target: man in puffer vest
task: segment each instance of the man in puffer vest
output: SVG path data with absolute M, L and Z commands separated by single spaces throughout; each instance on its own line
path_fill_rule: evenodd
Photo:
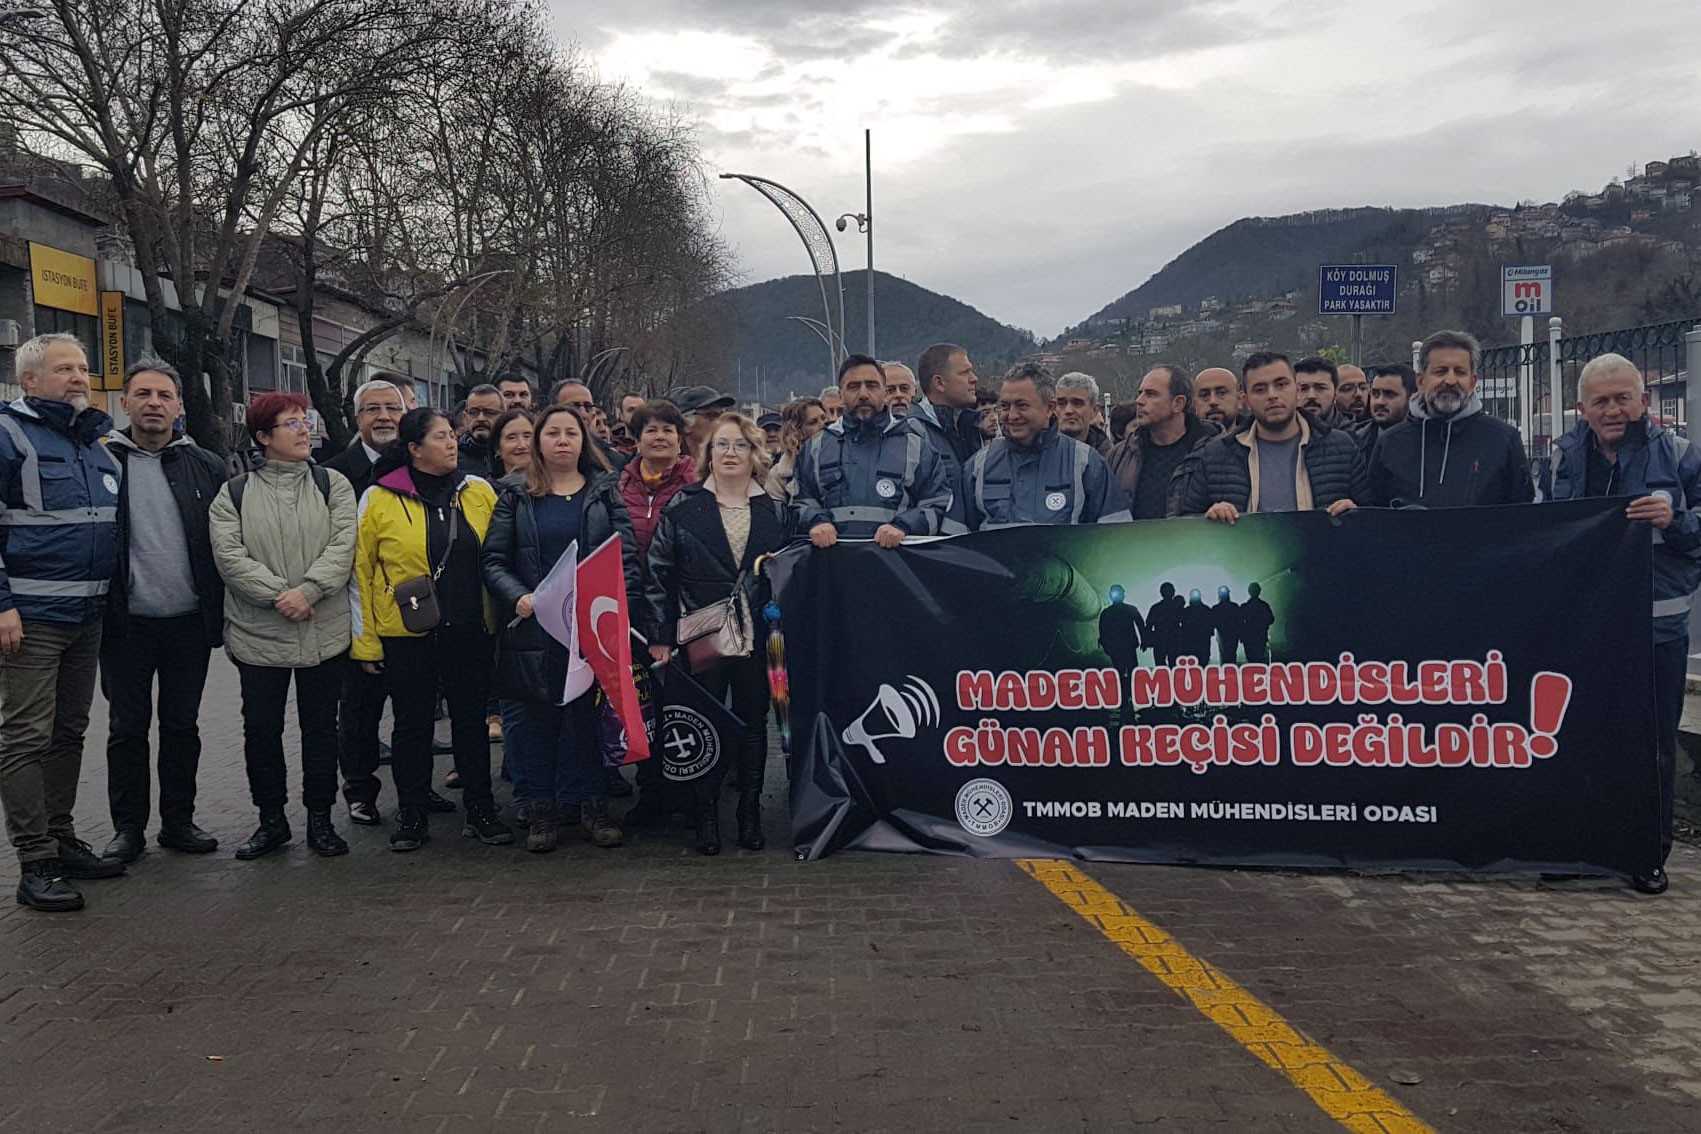
M 1169 516 L 1203 515 L 1214 521 L 1233 524 L 1245 513 L 1323 509 L 1334 517 L 1354 508 L 1369 490 L 1364 454 L 1347 432 L 1331 428 L 1298 407 L 1298 391 L 1291 365 L 1285 354 L 1257 351 L 1242 363 L 1242 389 L 1253 420 L 1247 427 L 1203 443 L 1183 460 L 1172 481 Z
M 107 595 L 118 566 L 117 519 L 121 469 L 99 440 L 113 427 L 110 417 L 89 405 L 89 366 L 81 343 L 69 333 L 33 337 L 18 349 L 14 364 L 25 396 L 0 409 L 0 653 L 0 797 L 9 836 L 22 864 L 18 901 L 37 910 L 80 910 L 84 897 L 67 879 L 111 877 L 125 872 L 122 862 L 98 857 L 74 832 L 73 816 L 85 734 L 95 685 Z
M 1649 523 L 1653 542 L 1654 703 L 1661 816 L 1661 863 L 1671 849 L 1676 771 L 1677 736 L 1686 683 L 1690 610 L 1701 575 L 1701 456 L 1689 442 L 1653 424 L 1647 416 L 1648 396 L 1641 372 L 1625 357 L 1608 353 L 1591 360 L 1579 374 L 1579 425 L 1556 443 L 1559 452 L 1552 492 L 1554 501 L 1604 496 L 1632 496 L 1625 514 L 1632 520 Z M 1668 887 L 1665 872 L 1660 868 L 1632 880 L 1637 890 L 1656 895 Z

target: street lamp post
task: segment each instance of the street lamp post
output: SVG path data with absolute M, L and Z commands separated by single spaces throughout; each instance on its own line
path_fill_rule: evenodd
M 836 354 L 848 354 L 844 347 L 843 339 L 836 335 L 831 328 L 820 321 L 804 316 L 790 315 L 785 317 L 789 321 L 796 321 L 806 326 L 811 330 Z
M 836 229 L 841 232 L 846 231 L 847 221 L 854 220 L 859 233 L 866 233 L 866 352 L 871 357 L 877 357 L 876 349 L 874 291 L 874 238 L 872 208 L 871 130 L 865 130 L 865 212 L 858 214 L 848 213 L 840 216 L 836 221 Z
M 843 288 L 835 249 L 831 238 L 816 211 L 798 194 L 777 182 L 753 175 L 736 173 L 722 173 L 720 178 L 740 180 L 759 192 L 780 210 L 804 244 L 819 284 L 826 323 L 830 329 L 834 326 L 834 309 L 827 290 L 826 277 L 832 277 L 837 298 L 837 339 L 842 345 L 844 318 Z M 829 383 L 835 375 L 842 356 L 829 340 L 830 358 Z

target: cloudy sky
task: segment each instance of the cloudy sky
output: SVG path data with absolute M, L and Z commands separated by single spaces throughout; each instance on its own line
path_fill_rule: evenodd
M 1051 335 L 1129 290 L 1193 243 L 1236 218 L 1336 206 L 1556 200 L 1571 188 L 1596 188 L 1631 165 L 1701 148 L 1701 66 L 1697 66 L 1693 0 L 1552 0 L 1517 6 L 1466 0 L 1351 2 L 1347 0 L 920 0 L 914 5 L 836 0 L 549 0 L 562 38 L 577 44 L 606 79 L 626 81 L 698 118 L 704 155 L 713 169 L 763 174 L 800 192 L 828 219 L 862 207 L 862 128 L 874 129 L 876 266 L 956 297 L 1003 321 Z M 720 226 L 746 283 L 804 270 L 804 251 L 777 211 L 745 185 L 714 182 Z M 853 233 L 837 244 L 845 268 L 862 267 L 864 245 Z

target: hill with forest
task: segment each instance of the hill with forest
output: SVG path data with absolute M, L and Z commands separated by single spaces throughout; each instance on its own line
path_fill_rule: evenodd
M 1447 218 L 1483 219 L 1494 210 L 1485 204 L 1433 209 L 1387 209 L 1371 207 L 1317 211 L 1278 217 L 1243 218 L 1213 233 L 1172 260 L 1140 286 L 1100 309 L 1086 320 L 1088 324 L 1146 318 L 1152 309 L 1176 305 L 1191 308 L 1212 297 L 1231 302 L 1257 297 L 1279 296 L 1315 281 L 1318 264 L 1343 262 L 1396 263 L 1404 260 L 1432 226 Z
M 788 317 L 801 316 L 820 321 L 824 313 L 820 282 L 825 282 L 837 316 L 837 303 L 830 281 L 812 275 L 785 277 L 730 290 L 708 299 L 697 316 L 708 316 L 725 345 L 724 388 L 774 405 L 793 394 L 815 393 L 830 381 L 828 346 L 809 326 Z M 978 363 L 1006 365 L 1033 352 L 1037 345 L 1031 333 L 1000 323 L 961 301 L 883 272 L 875 272 L 875 304 L 878 357 L 914 364 L 921 352 L 936 341 L 960 343 Z M 865 271 L 843 273 L 846 344 L 851 352 L 866 351 Z

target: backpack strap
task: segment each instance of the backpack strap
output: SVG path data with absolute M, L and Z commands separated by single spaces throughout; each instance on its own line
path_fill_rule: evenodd
M 331 485 L 328 471 L 319 465 L 310 465 L 310 473 L 315 485 L 329 509 L 331 498 Z M 233 506 L 240 516 L 246 483 L 250 474 L 245 471 L 230 479 L 229 483 L 230 495 Z

